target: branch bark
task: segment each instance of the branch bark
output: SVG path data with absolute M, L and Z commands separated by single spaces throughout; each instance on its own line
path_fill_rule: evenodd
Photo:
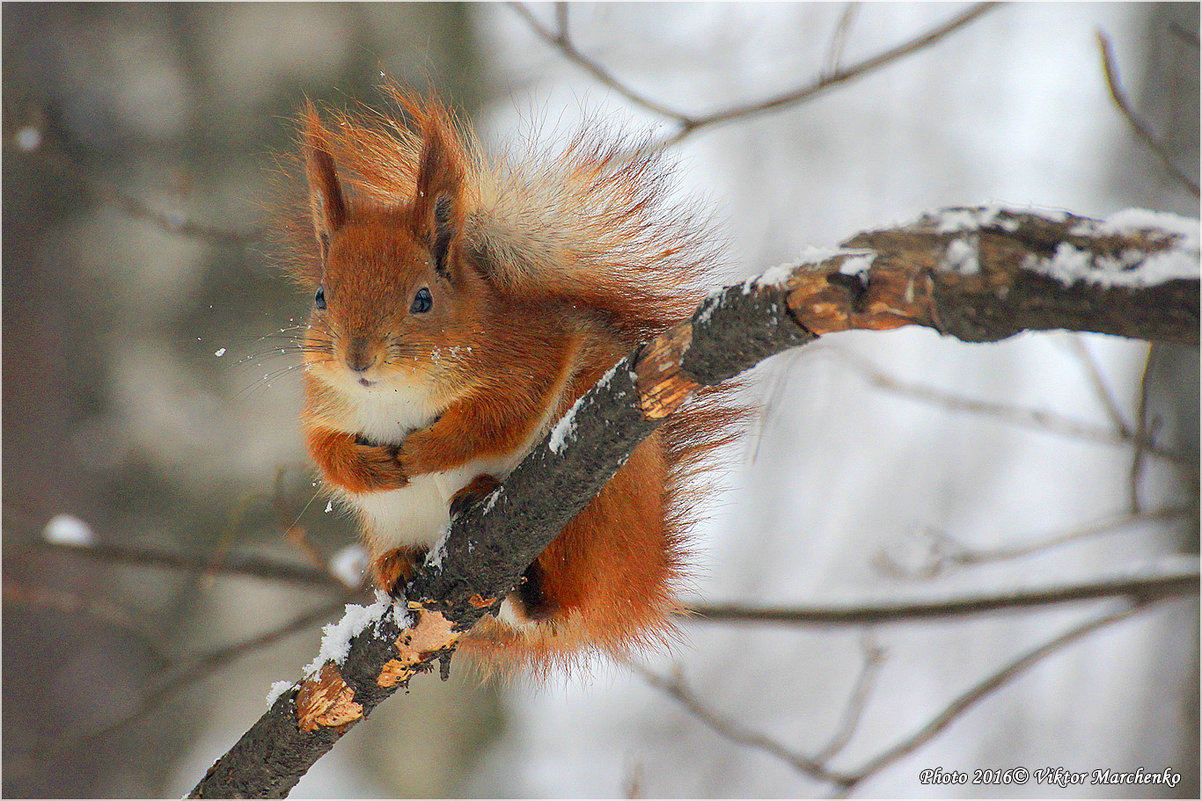
M 341 736 L 414 675 L 450 658 L 459 640 L 484 614 L 495 611 L 529 564 L 617 470 L 632 450 L 699 387 L 716 384 L 783 350 L 808 343 L 824 332 L 856 329 L 884 330 L 917 323 L 973 343 L 1002 339 L 1024 330 L 1066 328 L 1177 342 L 1198 342 L 1198 224 L 1162 215 L 1163 225 L 1146 225 L 1148 214 L 1103 223 L 1065 214 L 1044 215 L 989 209 L 958 209 L 927 216 L 904 228 L 862 234 L 845 243 L 846 250 L 788 268 L 777 268 L 744 283 L 713 292 L 692 317 L 626 356 L 587 393 L 495 491 L 458 518 L 406 589 L 404 608 L 382 601 L 367 610 L 355 606 L 329 636 L 310 674 L 276 699 L 270 710 L 206 773 L 191 797 L 282 797 Z

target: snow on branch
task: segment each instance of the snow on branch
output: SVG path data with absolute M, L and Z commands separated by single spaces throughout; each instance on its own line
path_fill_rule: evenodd
M 719 383 L 774 354 L 835 331 L 922 325 L 970 342 L 999 340 L 1021 331 L 1062 328 L 1181 343 L 1198 343 L 1198 223 L 1167 215 L 1128 211 L 1101 222 L 1066 214 L 982 208 L 942 210 L 905 227 L 859 234 L 835 252 L 808 254 L 804 263 L 775 268 L 756 278 L 712 293 L 691 318 L 630 353 L 603 377 L 494 492 L 457 518 L 396 605 L 382 600 L 366 608 L 350 605 L 344 622 L 328 627 L 321 653 L 302 680 L 279 692 L 270 709 L 207 773 L 191 797 L 281 797 L 352 726 L 417 673 L 447 664 L 460 638 L 485 614 L 494 611 L 528 566 L 615 473 L 635 447 L 698 388 Z
M 945 210 L 899 228 L 862 233 L 846 241 L 843 246 L 874 254 L 871 270 L 847 276 L 846 264 L 858 255 L 834 256 L 818 265 L 788 271 L 789 303 L 801 323 L 816 334 L 853 329 L 887 329 L 916 323 L 969 342 L 997 341 L 1026 330 L 1068 329 L 1183 344 L 1198 344 L 1199 256 L 1199 222 L 1172 215 L 1136 210 L 1121 211 L 1102 222 L 1061 212 L 1018 211 L 991 206 Z

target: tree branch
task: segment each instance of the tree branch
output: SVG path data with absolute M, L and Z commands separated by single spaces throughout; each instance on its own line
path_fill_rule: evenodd
M 1000 562 L 1040 554 L 1070 543 L 1114 532 L 1138 523 L 1180 520 L 1194 516 L 1193 506 L 1165 506 L 1152 511 L 1129 512 L 1078 525 L 1066 531 L 993 547 L 974 547 L 965 545 L 943 531 L 927 529 L 922 532 L 932 539 L 931 555 L 920 565 L 911 567 L 900 564 L 883 549 L 874 561 L 888 573 L 899 577 L 929 579 L 949 567 L 960 567 Z
M 76 182 L 97 199 L 118 208 L 129 217 L 146 221 L 167 232 L 217 245 L 243 245 L 261 239 L 264 232 L 261 228 L 235 229 L 193 221 L 181 213 L 165 212 L 120 189 L 116 185 L 95 176 L 94 171 L 79 163 L 69 155 L 69 148 L 58 145 L 55 140 L 55 132 L 41 119 L 19 128 L 12 140 L 15 149 L 30 156 L 52 170 L 61 178 Z
M 846 67 L 839 66 L 845 36 L 855 10 L 855 4 L 851 4 L 842 14 L 831 44 L 824 73 L 812 81 L 772 97 L 736 105 L 706 114 L 690 114 L 663 104 L 637 91 L 614 75 L 610 70 L 578 49 L 571 37 L 567 22 L 567 4 L 557 3 L 557 30 L 546 28 L 523 3 L 509 2 L 510 6 L 538 36 L 558 50 L 564 58 L 587 72 L 599 82 L 641 108 L 670 120 L 679 127 L 676 133 L 659 143 L 657 147 L 666 147 L 677 143 L 704 127 L 758 115 L 806 101 L 834 86 L 851 81 L 928 47 L 969 24 L 1000 4 L 996 2 L 978 3 L 947 21 L 894 47 Z
M 1061 329 L 1112 334 L 1131 338 L 1198 345 L 1199 234 L 1197 220 L 1128 210 L 1102 222 L 1061 212 L 1042 213 L 982 207 L 944 210 L 901 228 L 864 233 L 845 241 L 844 248 L 865 249 L 859 254 L 835 254 L 814 268 L 792 271 L 786 278 L 792 308 L 803 325 L 816 334 L 855 329 L 886 329 L 921 324 L 967 342 L 997 341 L 1024 331 Z
M 912 622 L 916 620 L 950 618 L 1112 597 L 1151 598 L 1186 596 L 1198 593 L 1199 583 L 1196 560 L 1172 559 L 1159 564 L 1118 575 L 1074 583 L 1002 593 L 884 603 L 864 602 L 810 606 L 757 607 L 740 604 L 684 602 L 686 620 L 703 623 L 756 623 L 834 626 Z M 251 557 L 232 554 L 213 572 L 323 587 L 334 593 L 345 594 L 350 588 L 324 571 Z M 209 560 L 204 555 L 172 554 L 160 550 L 126 546 L 79 546 L 45 543 L 44 548 L 120 563 L 145 564 L 194 571 L 205 570 Z M 1021 555 L 1068 540 L 1088 536 L 1131 522 L 1170 519 L 1186 514 L 1188 509 L 1175 507 L 1102 521 L 1031 545 L 989 552 L 965 552 L 948 560 L 962 565 Z
M 917 730 L 866 760 L 856 770 L 833 769 L 829 763 L 831 755 L 839 750 L 846 732 L 854 729 L 879 663 L 879 653 L 866 655 L 865 667 L 853 690 L 845 720 L 829 746 L 812 757 L 788 747 L 772 737 L 750 730 L 735 720 L 717 713 L 687 686 L 679 672 L 670 677 L 663 677 L 633 663 L 629 666 L 650 685 L 663 691 L 679 702 L 696 718 L 719 735 L 733 742 L 760 750 L 784 762 L 798 772 L 832 785 L 841 797 L 849 795 L 859 784 L 930 742 L 978 703 L 1046 658 L 1098 630 L 1133 616 L 1149 607 L 1150 600 L 1134 600 L 1113 611 L 1092 617 L 1010 660 L 955 697 L 931 717 Z
M 1155 599 L 1196 596 L 1199 592 L 1199 569 L 1197 558 L 1174 558 L 1154 567 L 1090 581 L 1032 589 L 939 599 L 881 603 L 825 604 L 821 606 L 752 607 L 733 604 L 695 604 L 691 606 L 695 619 L 704 622 L 741 622 L 767 624 L 842 626 L 846 625 L 891 624 L 961 617 L 1111 598 L 1125 598 L 1141 602 Z
M 692 122 L 688 116 L 664 105 L 636 91 L 621 81 L 600 63 L 588 57 L 577 48 L 571 36 L 567 18 L 569 5 L 561 2 L 556 4 L 557 30 L 553 31 L 543 26 L 523 2 L 508 2 L 508 6 L 517 13 L 538 36 L 559 50 L 563 57 L 587 72 L 600 83 L 620 94 L 632 103 L 660 116 L 667 117 L 683 125 Z
M 822 75 L 810 83 L 768 98 L 735 105 L 719 111 L 694 117 L 688 123 L 683 123 L 680 131 L 665 142 L 664 146 L 676 144 L 700 128 L 755 116 L 806 101 L 835 86 L 853 80 L 890 64 L 904 57 L 929 47 L 999 6 L 998 2 L 982 2 L 974 5 L 940 25 L 892 48 L 848 66 Z
M 405 609 L 381 600 L 368 609 L 348 606 L 348 614 L 329 634 L 308 676 L 279 697 L 268 712 L 210 769 L 191 794 L 195 797 L 282 796 L 354 724 L 416 674 L 450 657 L 460 639 L 484 614 L 495 611 L 522 573 L 619 468 L 635 447 L 698 388 L 718 383 L 783 350 L 813 341 L 818 333 L 854 329 L 884 330 L 910 324 L 927 325 L 971 342 L 1001 339 L 1025 329 L 1069 328 L 1175 341 L 1198 340 L 1197 224 L 1162 215 L 1154 227 L 1102 223 L 1062 214 L 1046 216 L 989 209 L 946 212 L 902 229 L 862 234 L 846 246 L 874 250 L 842 251 L 817 261 L 773 270 L 747 282 L 712 293 L 691 318 L 630 353 L 585 394 L 494 492 L 456 519 L 406 589 Z
M 1097 34 L 1107 86 L 1112 99 L 1137 137 L 1159 159 L 1171 176 L 1183 186 L 1196 198 L 1200 197 L 1199 184 L 1175 164 L 1165 148 L 1155 137 L 1135 112 L 1121 85 L 1116 61 L 1110 39 L 1100 30 Z
M 815 754 L 814 759 L 817 763 L 826 765 L 845 748 L 857 731 L 881 669 L 884 664 L 885 650 L 877 644 L 873 633 L 870 629 L 864 631 L 861 638 L 862 662 L 861 670 L 850 693 L 841 719 L 835 731 L 826 745 Z
M 288 563 L 273 559 L 244 554 L 228 553 L 215 563 L 211 553 L 188 553 L 147 546 L 98 543 L 83 545 L 46 542 L 39 539 L 17 544 L 5 544 L 5 551 L 15 548 L 29 548 L 75 554 L 94 560 L 113 563 L 163 567 L 205 573 L 238 575 L 270 580 L 278 580 L 304 585 L 321 586 L 340 593 L 345 593 L 348 587 L 327 571 L 303 565 Z
M 718 713 L 712 709 L 687 685 L 679 671 L 670 677 L 661 676 L 640 665 L 630 663 L 631 670 L 641 676 L 649 685 L 662 691 L 683 705 L 687 711 L 723 738 L 764 752 L 786 763 L 799 772 L 819 780 L 841 786 L 855 780 L 852 776 L 833 771 L 818 759 L 788 748 L 778 741 L 764 734 L 751 730 L 735 719 Z
M 848 772 L 855 778 L 844 786 L 848 793 L 859 783 L 913 752 L 934 738 L 979 702 L 1041 661 L 1095 631 L 1126 619 L 1147 608 L 1145 603 L 1133 603 L 1114 611 L 1091 618 L 1013 659 L 956 697 L 918 730 L 872 758 L 857 769 Z
M 828 349 L 839 355 L 845 362 L 863 375 L 873 386 L 892 393 L 939 406 L 945 409 L 988 416 L 1009 424 L 1075 439 L 1122 446 L 1134 444 L 1141 448 L 1143 453 L 1172 463 L 1192 466 L 1196 460 L 1190 456 L 1156 445 L 1129 428 L 1109 427 L 1054 411 L 974 398 L 935 388 L 924 383 L 906 381 L 888 374 L 857 352 L 832 346 Z

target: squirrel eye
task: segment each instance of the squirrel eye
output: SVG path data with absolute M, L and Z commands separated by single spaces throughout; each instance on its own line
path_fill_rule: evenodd
M 315 305 L 318 310 L 325 310 L 327 307 L 325 296 L 324 287 L 319 286 L 315 296 Z
M 410 308 L 410 313 L 418 314 L 428 312 L 432 307 L 432 297 L 427 287 L 422 287 L 415 295 Z

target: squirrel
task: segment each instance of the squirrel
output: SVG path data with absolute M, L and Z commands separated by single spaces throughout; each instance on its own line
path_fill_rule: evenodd
M 329 111 L 330 124 L 310 101 L 299 114 L 300 147 L 307 190 L 287 226 L 292 248 L 286 270 L 314 300 L 303 337 L 304 437 L 326 487 L 357 515 L 375 584 L 395 596 L 454 515 L 492 490 L 584 392 L 636 345 L 690 316 L 719 263 L 705 226 L 667 200 L 670 173 L 659 156 L 631 139 L 585 126 L 562 152 L 491 159 L 441 100 L 388 83 L 384 89 L 401 113 Z M 581 655 L 618 655 L 677 639 L 675 595 L 686 578 L 686 536 L 715 447 L 732 440 L 743 413 L 725 388 L 710 388 L 656 430 L 527 570 L 495 616 L 485 616 L 458 648 L 487 670 L 572 666 Z

